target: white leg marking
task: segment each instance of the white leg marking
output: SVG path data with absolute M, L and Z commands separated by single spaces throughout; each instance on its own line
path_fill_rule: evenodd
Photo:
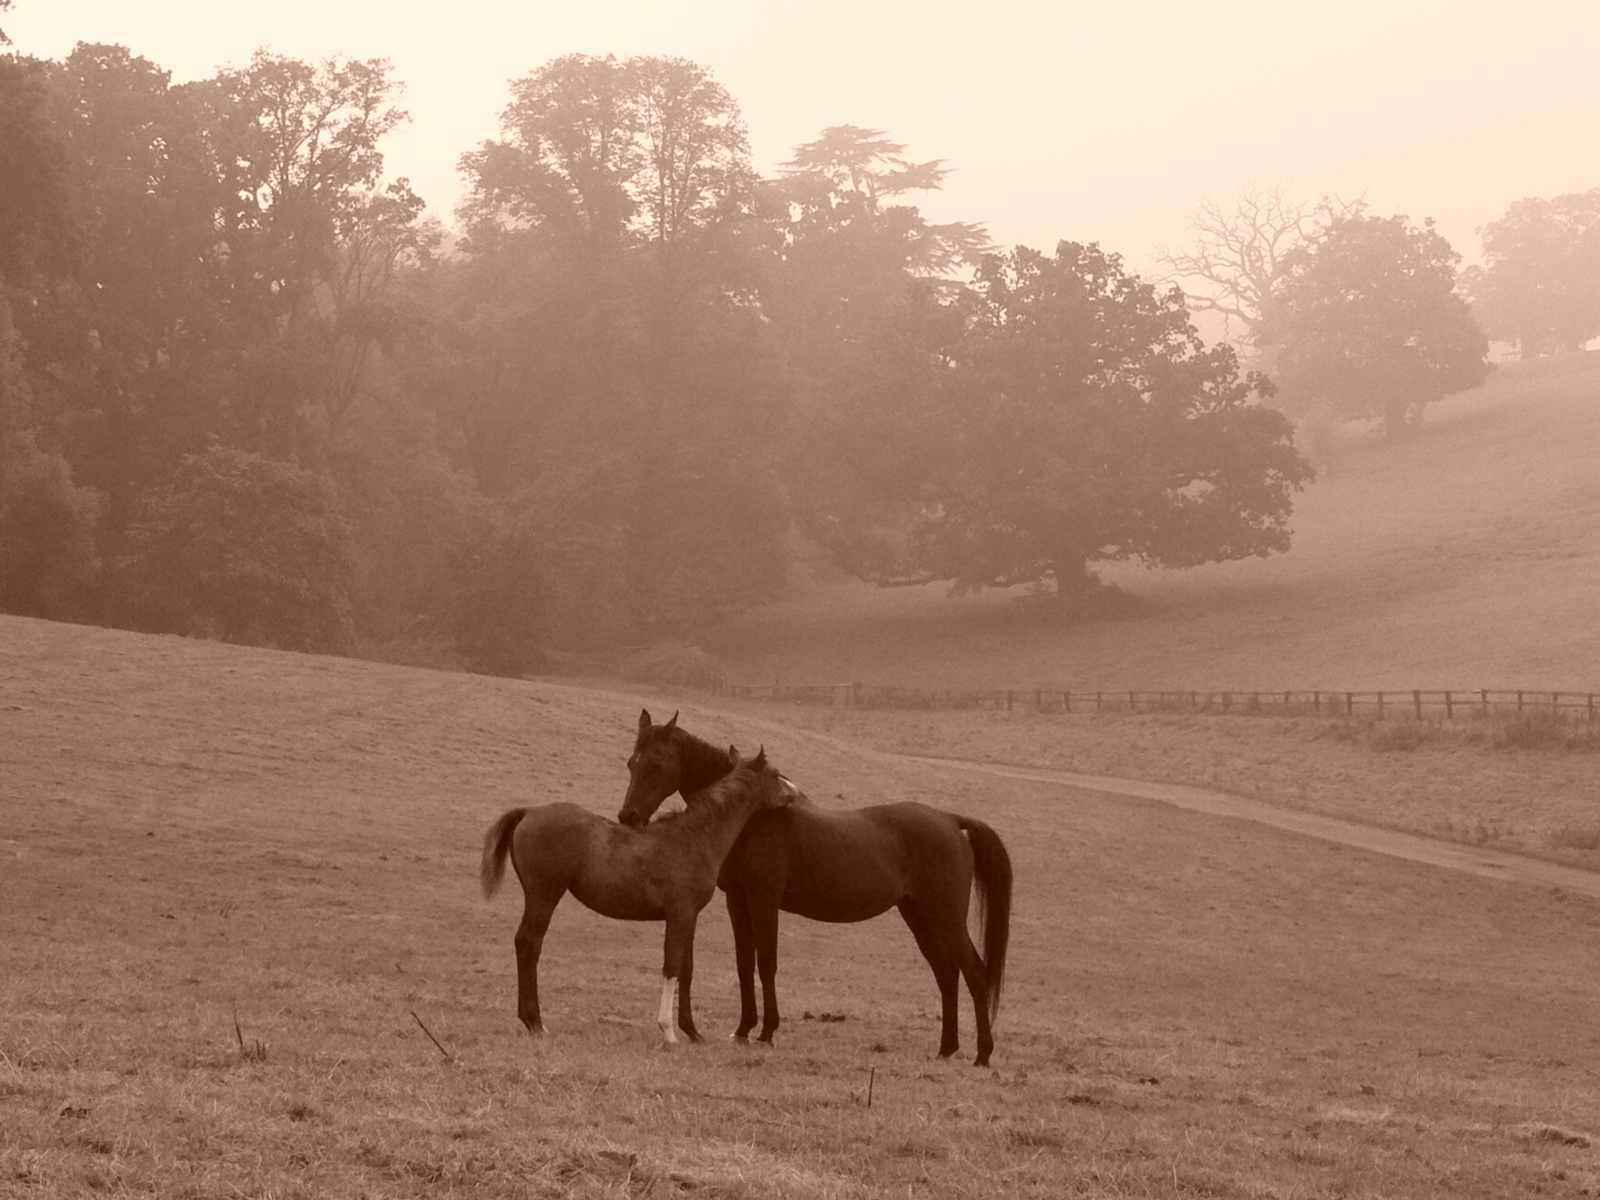
M 675 1031 L 675 1017 L 678 993 L 678 980 L 674 977 L 663 977 L 663 986 L 658 1013 L 658 1023 L 668 1044 L 676 1044 L 678 1040 Z

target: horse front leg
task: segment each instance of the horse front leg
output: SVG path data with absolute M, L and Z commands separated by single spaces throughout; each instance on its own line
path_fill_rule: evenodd
M 668 911 L 663 956 L 663 985 L 658 1012 L 658 1023 L 667 1044 L 677 1044 L 674 1022 L 681 981 L 686 962 L 691 960 L 697 912 L 675 913 Z
M 759 1036 L 760 1041 L 770 1044 L 780 1024 L 780 1017 L 776 989 L 779 911 L 775 898 L 761 898 L 753 901 L 750 907 L 750 915 L 755 943 L 757 964 L 762 987 L 763 1009 L 762 1030 Z
M 973 1064 L 979 1067 L 988 1066 L 994 1043 L 990 1011 L 986 966 L 963 926 L 962 932 L 962 944 L 959 954 L 959 969 L 966 983 L 974 1005 L 977 1030 L 977 1054 Z
M 692 1015 L 691 984 L 693 973 L 693 938 L 691 930 L 690 939 L 684 950 L 683 962 L 679 980 L 677 1011 L 678 1026 L 692 1042 L 697 1043 L 704 1041 L 695 1026 Z
M 740 994 L 740 1018 L 733 1039 L 744 1042 L 757 1022 L 755 991 L 755 965 L 756 953 L 755 938 L 750 916 L 747 894 L 741 890 L 729 890 L 724 893 L 733 931 L 737 974 Z
M 556 903 L 526 896 L 524 914 L 514 938 L 517 964 L 518 992 L 518 1015 L 530 1036 L 544 1033 L 538 993 L 537 969 L 543 941 Z

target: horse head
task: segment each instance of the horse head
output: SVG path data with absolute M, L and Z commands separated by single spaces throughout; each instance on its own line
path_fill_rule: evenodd
M 647 710 L 641 710 L 635 747 L 627 762 L 630 782 L 617 820 L 624 825 L 643 826 L 664 800 L 680 789 L 682 770 L 681 759 L 673 738 L 676 729 L 677 713 L 664 725 L 655 727 Z
M 729 746 L 731 768 L 727 776 L 702 794 L 709 796 L 742 775 L 756 791 L 756 811 L 768 811 L 787 807 L 795 802 L 807 800 L 804 794 L 779 771 L 768 763 L 763 744 L 752 758 L 740 758 L 736 747 Z
M 677 729 L 677 712 L 665 725 L 654 725 L 647 709 L 641 711 L 634 750 L 627 763 L 630 775 L 629 786 L 617 818 L 621 824 L 642 828 L 667 798 L 676 792 L 691 793 L 708 786 L 741 765 L 761 764 L 761 769 L 774 775 L 782 801 L 762 807 L 780 807 L 804 798 L 803 793 L 785 778 L 766 765 L 764 748 L 752 759 L 744 760 L 733 745 L 724 751 Z
M 758 810 L 771 810 L 786 807 L 799 797 L 800 793 L 789 780 L 767 762 L 763 744 L 753 759 L 743 763 L 738 757 L 736 748 L 730 746 L 730 755 L 736 766 L 746 765 L 756 772 L 759 780 L 760 794 Z

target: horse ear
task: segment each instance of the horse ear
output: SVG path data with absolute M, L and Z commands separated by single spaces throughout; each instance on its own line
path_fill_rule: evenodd
M 679 713 L 675 711 L 672 717 L 664 727 L 664 732 L 669 733 L 675 730 Z
M 758 750 L 757 754 L 751 762 L 752 766 L 758 769 L 763 769 L 767 766 L 765 754 L 764 745 L 763 743 Z
M 647 709 L 641 709 L 641 714 L 639 720 L 639 730 L 641 734 L 648 732 L 652 724 L 652 720 L 650 714 Z
M 730 744 L 728 748 L 728 757 L 730 766 L 735 766 L 740 762 L 740 757 L 736 745 Z

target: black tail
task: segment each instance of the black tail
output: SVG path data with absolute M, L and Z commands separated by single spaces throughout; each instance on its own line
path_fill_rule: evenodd
M 492 823 L 485 835 L 480 874 L 481 885 L 485 898 L 492 897 L 499 887 L 503 877 L 506 859 L 510 851 L 512 837 L 519 822 L 528 810 L 524 806 L 508 810 Z
M 974 857 L 978 920 L 983 930 L 983 948 L 990 1022 L 997 1017 L 1004 977 L 1012 902 L 1013 873 L 1010 857 L 998 834 L 985 823 L 974 818 L 959 816 L 958 821 L 968 837 Z

